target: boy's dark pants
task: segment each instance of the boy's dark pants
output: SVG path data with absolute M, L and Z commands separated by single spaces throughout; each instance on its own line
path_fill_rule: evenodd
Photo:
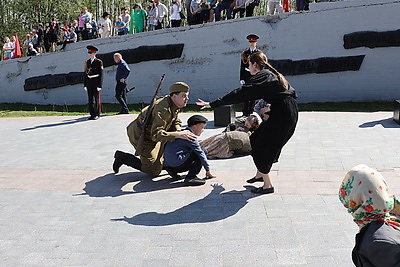
M 169 167 L 172 169 L 177 173 L 186 172 L 184 171 L 189 171 L 185 179 L 191 179 L 197 176 L 197 175 L 200 171 L 202 167 L 202 165 L 200 159 L 196 153 L 194 152 L 192 152 L 185 162 L 179 166 L 175 167 Z

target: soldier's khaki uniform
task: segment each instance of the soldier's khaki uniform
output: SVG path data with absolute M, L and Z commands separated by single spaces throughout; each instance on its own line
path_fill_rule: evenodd
M 155 105 L 149 122 L 146 127 L 143 148 L 140 158 L 141 164 L 142 164 L 141 171 L 149 174 L 155 176 L 159 175 L 163 166 L 164 147 L 167 141 L 175 140 L 176 131 L 181 129 L 182 121 L 177 117 L 180 110 L 172 101 L 169 95 L 166 96 L 157 100 Z M 138 117 L 128 125 L 127 132 L 129 139 L 132 145 L 137 149 L 137 143 L 140 137 L 142 130 L 141 125 L 145 119 L 148 106 L 143 109 Z

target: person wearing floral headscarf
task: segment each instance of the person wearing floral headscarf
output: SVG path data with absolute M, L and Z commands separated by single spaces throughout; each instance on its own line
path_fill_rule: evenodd
M 357 165 L 348 172 L 343 180 L 339 190 L 339 199 L 347 210 L 353 217 L 355 223 L 359 226 L 360 230 L 356 237 L 356 243 L 352 253 L 353 262 L 357 266 L 380 266 L 385 267 L 396 266 L 400 266 L 400 202 L 397 197 L 388 193 L 388 186 L 383 176 L 377 171 L 365 165 Z

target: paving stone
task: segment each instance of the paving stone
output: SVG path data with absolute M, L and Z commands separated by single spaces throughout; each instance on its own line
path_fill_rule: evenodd
M 247 185 L 245 181 L 255 175 L 254 164 L 250 155 L 223 160 L 210 160 L 210 164 L 217 177 L 200 187 L 187 187 L 180 181 L 172 183 L 164 171 L 160 177 L 154 178 L 125 166 L 115 175 L 111 169 L 115 149 L 133 152 L 125 131 L 126 126 L 135 116 L 105 116 L 93 124 L 76 117 L 0 118 L 0 149 L 8 153 L 0 153 L 0 266 L 259 266 L 351 266 L 351 252 L 358 229 L 339 201 L 337 195 L 338 188 L 347 170 L 360 163 L 366 163 L 382 172 L 388 182 L 390 191 L 399 193 L 400 164 L 400 151 L 393 149 L 393 144 L 400 144 L 399 126 L 395 124 L 390 128 L 379 126 L 369 128 L 361 127 L 365 122 L 385 119 L 393 115 L 388 112 L 360 113 L 302 112 L 295 135 L 284 148 L 278 163 L 273 165 L 271 177 L 276 193 L 271 195 L 256 195 L 249 192 L 252 187 L 263 183 Z M 210 122 L 201 138 L 221 132 L 223 128 L 213 126 Z M 193 114 L 181 114 L 182 122 Z M 211 121 L 213 113 L 204 113 Z M 95 132 L 95 138 L 87 132 Z

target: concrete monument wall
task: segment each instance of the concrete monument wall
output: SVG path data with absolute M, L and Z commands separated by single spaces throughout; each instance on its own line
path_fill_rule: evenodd
M 81 82 L 84 61 L 87 57 L 86 45 L 92 44 L 98 47 L 100 56 L 107 62 L 104 72 L 104 81 L 101 97 L 103 102 L 116 102 L 114 95 L 116 65 L 112 65 L 112 53 L 122 51 L 129 57 L 131 71 L 128 87 L 137 87 L 128 96 L 128 103 L 148 102 L 152 96 L 162 74 L 166 74 L 161 95 L 166 94 L 170 84 L 176 81 L 185 81 L 191 86 L 190 103 L 194 103 L 197 98 L 212 100 L 223 95 L 239 86 L 240 52 L 249 46 L 245 36 L 250 33 L 255 33 L 261 36 L 257 46 L 263 50 L 271 61 L 287 78 L 296 89 L 299 95 L 299 102 L 357 101 L 391 100 L 400 98 L 400 87 L 397 81 L 400 74 L 400 1 L 364 1 L 358 0 L 327 3 L 312 4 L 310 12 L 279 14 L 281 15 L 245 18 L 202 25 L 174 28 L 125 36 L 79 42 L 75 44 L 68 45 L 65 52 L 49 53 L 30 58 L 24 58 L 0 62 L 0 102 L 5 103 L 21 102 L 39 104 L 85 104 L 87 97 Z

